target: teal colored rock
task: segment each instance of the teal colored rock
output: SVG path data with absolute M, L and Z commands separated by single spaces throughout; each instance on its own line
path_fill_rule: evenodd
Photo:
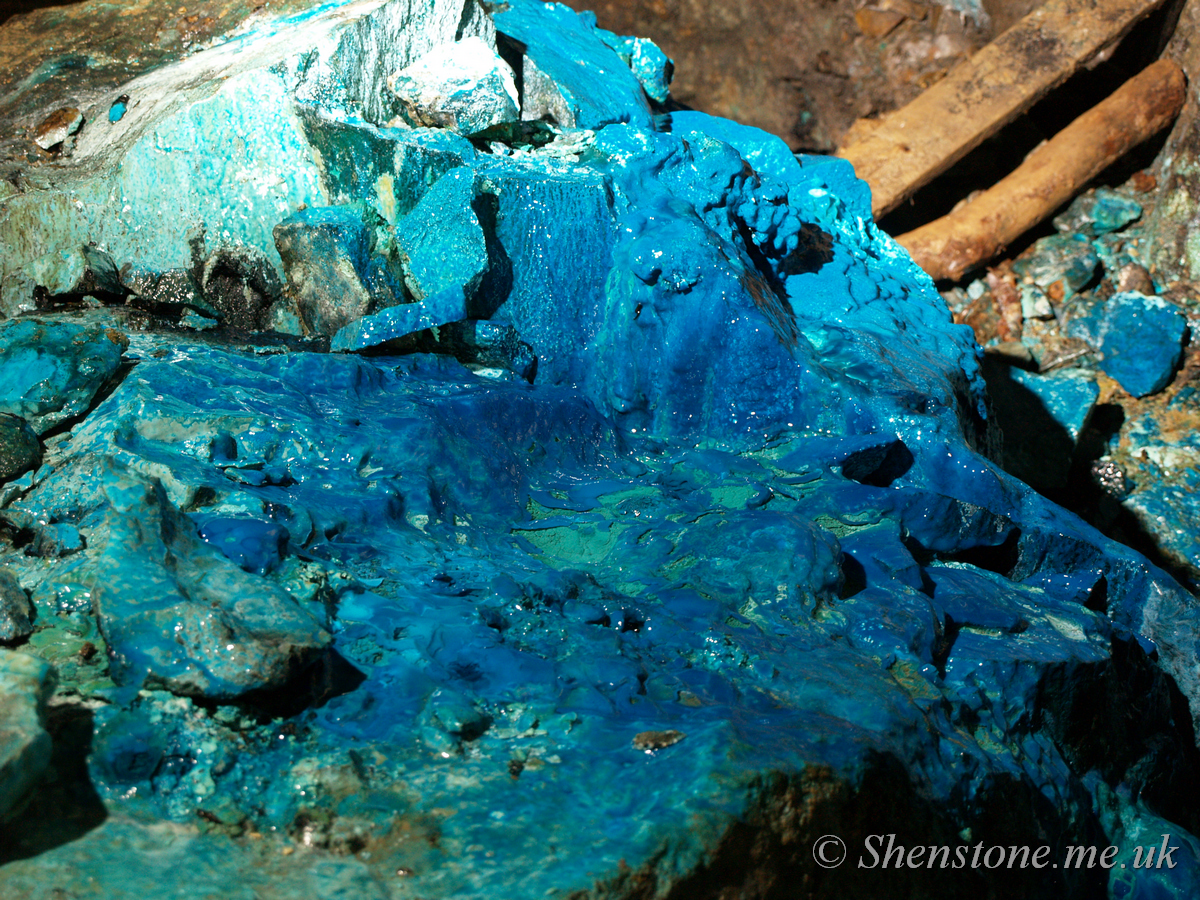
M 38 286 L 50 295 L 72 295 L 101 293 L 119 295 L 123 292 L 116 266 L 109 255 L 93 246 L 85 245 L 80 248 L 46 256 L 39 260 L 28 270 Z
M 1083 289 L 1096 277 L 1100 263 L 1098 254 L 1086 236 L 1072 233 L 1056 235 L 1040 239 L 1031 249 L 1030 254 L 1014 262 L 1013 269 L 1020 283 L 1024 318 L 1053 318 L 1052 305 L 1061 305 Z
M 39 528 L 32 544 L 27 550 L 28 555 L 51 559 L 57 559 L 79 552 L 85 548 L 87 542 L 78 527 L 69 523 L 59 522 L 45 525 Z
M 1011 369 L 1012 379 L 1034 394 L 1040 401 L 1055 423 L 1062 427 L 1073 441 L 1077 440 L 1099 396 L 1099 389 L 1092 374 L 1084 371 L 1072 370 L 1041 375 L 1018 369 Z
M 541 377 L 552 384 L 576 380 L 587 366 L 576 350 L 594 340 L 604 315 L 604 286 L 612 265 L 612 250 L 617 229 L 610 179 L 596 170 L 546 172 L 499 159 L 484 172 L 496 205 L 493 233 L 507 264 L 496 265 L 481 286 L 478 310 L 515 329 L 538 357 Z M 556 300 L 567 295 L 577 299 L 567 307 Z
M 1187 320 L 1172 304 L 1158 297 L 1150 297 L 1134 292 L 1127 292 L 1114 295 L 1104 303 L 1098 326 L 1098 346 L 1103 355 L 1100 367 L 1134 397 L 1143 397 L 1160 391 L 1170 383 L 1182 355 L 1182 342 L 1187 329 Z
M 18 813 L 21 805 L 49 763 L 51 740 L 44 728 L 46 704 L 55 687 L 54 669 L 43 660 L 29 655 L 0 648 L 0 822 Z
M 322 182 L 332 201 L 339 203 L 366 202 L 391 225 L 410 212 L 434 183 L 449 171 L 471 163 L 477 152 L 469 140 L 456 133 L 438 129 L 379 129 L 363 123 L 332 120 L 310 112 L 302 115 L 307 136 L 320 155 Z
M 670 113 L 670 132 L 686 137 L 689 134 L 700 134 L 723 141 L 736 149 L 758 173 L 779 180 L 791 182 L 802 179 L 802 164 L 783 142 L 775 139 L 760 129 L 692 110 L 683 110 Z M 831 158 L 807 157 L 815 163 L 835 164 L 835 160 Z M 858 183 L 850 167 L 846 179 L 850 185 Z
M 547 118 L 563 128 L 595 129 L 609 123 L 626 122 L 642 128 L 651 127 L 651 113 L 641 84 L 629 67 L 613 49 L 605 44 L 597 30 L 594 15 L 577 13 L 558 3 L 542 3 L 535 0 L 518 0 L 493 16 L 498 31 L 524 45 L 522 119 L 532 121 Z
M 226 555 L 204 543 L 192 523 L 170 504 L 161 486 L 114 468 L 99 475 L 112 508 L 107 517 L 107 544 L 96 559 L 92 598 L 109 651 L 110 675 L 119 686 L 164 688 L 180 694 L 226 700 L 256 689 L 278 687 L 307 665 L 331 638 L 316 619 L 280 589 L 243 570 Z
M 0 322 L 0 350 L 5 362 L 0 368 L 0 411 L 22 417 L 39 436 L 57 425 L 83 413 L 97 393 L 116 373 L 128 340 L 123 334 L 99 327 L 83 327 L 53 320 L 30 320 Z
M 1054 218 L 1053 225 L 1064 234 L 1080 234 L 1090 237 L 1097 237 L 1117 231 L 1137 221 L 1142 215 L 1142 206 L 1132 199 L 1109 188 L 1103 186 L 1079 196 L 1065 212 Z
M 8 481 L 41 464 L 41 446 L 36 434 L 25 420 L 19 416 L 9 413 L 0 413 L 0 482 Z
M 674 64 L 659 47 L 650 40 L 644 38 L 619 36 L 598 28 L 596 34 L 626 62 L 649 98 L 660 104 L 665 104 L 669 97 L 669 87 L 673 76 Z
M 10 644 L 27 637 L 32 632 L 35 610 L 16 576 L 10 570 L 0 570 L 0 643 Z
M 331 336 L 343 326 L 365 314 L 372 303 L 368 272 L 375 244 L 373 216 L 360 205 L 311 208 L 292 214 L 274 228 L 275 244 L 283 263 L 289 300 L 296 305 L 301 322 L 309 333 Z
M 465 303 L 474 296 L 489 266 L 486 240 L 475 207 L 478 196 L 475 171 L 467 167 L 460 167 L 445 174 L 432 186 L 413 210 L 396 225 L 395 239 L 403 268 L 406 287 L 416 300 L 437 299 L 438 305 L 444 305 L 442 298 L 447 291 L 457 290 L 463 299 L 462 311 L 452 318 L 465 318 Z
M 442 289 L 439 293 L 420 301 L 398 304 L 355 320 L 341 328 L 334 336 L 330 346 L 333 351 L 354 351 L 378 346 L 419 332 L 460 321 L 466 317 L 466 303 L 462 287 L 451 286 Z
M 203 540 L 217 548 L 227 557 L 248 572 L 264 574 L 279 567 L 287 553 L 289 534 L 286 528 L 276 523 L 243 517 L 226 516 L 202 517 L 198 525 L 198 533 Z
M 387 86 L 400 102 L 407 120 L 411 125 L 447 128 L 465 135 L 471 135 L 501 124 L 518 121 L 520 116 L 519 99 L 511 70 L 494 49 L 478 37 L 468 37 L 459 41 L 439 46 L 390 78 Z

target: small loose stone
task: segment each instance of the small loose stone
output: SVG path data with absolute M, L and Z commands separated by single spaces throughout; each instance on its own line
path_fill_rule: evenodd
M 638 733 L 632 740 L 632 745 L 634 749 L 650 753 L 673 745 L 683 740 L 687 736 L 684 732 L 673 730 L 664 730 L 660 731 L 646 731 Z
M 83 124 L 83 116 L 77 108 L 71 107 L 63 107 L 52 113 L 44 119 L 38 127 L 34 139 L 38 146 L 45 150 L 50 150 L 56 146 L 61 144 L 71 135 L 76 133 Z

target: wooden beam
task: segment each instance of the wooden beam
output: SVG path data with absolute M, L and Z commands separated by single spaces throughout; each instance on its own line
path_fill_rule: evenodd
M 861 133 L 838 152 L 871 187 L 876 218 L 888 212 L 1067 79 L 1096 54 L 1118 41 L 1134 24 L 1161 4 L 1164 0 L 1050 0 L 1033 11 L 906 106 L 884 116 L 868 134 Z
M 1138 144 L 1167 127 L 1179 113 L 1186 95 L 1186 79 L 1178 65 L 1164 58 L 1151 65 L 1031 153 L 1017 169 L 988 190 L 943 217 L 897 238 L 921 267 L 935 279 L 960 279 L 965 272 L 994 256 L 1073 197 L 1089 181 Z

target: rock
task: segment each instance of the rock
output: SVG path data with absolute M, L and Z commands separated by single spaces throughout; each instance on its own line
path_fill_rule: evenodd
M 128 108 L 129 99 L 127 95 L 123 95 L 110 105 L 108 113 L 108 120 L 111 124 L 115 124 L 123 118 Z
M 644 38 L 619 36 L 598 28 L 597 35 L 626 62 L 648 96 L 657 103 L 665 105 L 669 96 L 669 89 L 674 70 L 674 64 L 654 42 Z
M 28 555 L 51 559 L 58 559 L 83 550 L 86 544 L 83 536 L 77 527 L 69 523 L 52 523 L 38 528 L 33 544 L 26 551 Z
M 1036 396 L 1055 423 L 1065 431 L 1072 441 L 1077 440 L 1099 396 L 1099 389 L 1092 374 L 1086 371 L 1074 370 L 1040 375 L 1014 368 L 1011 373 L 1014 380 Z
M 475 294 L 489 265 L 485 236 L 474 208 L 477 199 L 476 176 L 472 168 L 462 167 L 445 174 L 431 187 L 414 210 L 396 225 L 396 241 L 404 271 L 405 284 L 415 299 L 424 300 L 457 290 L 462 297 L 463 311 L 457 318 L 465 317 L 465 305 Z
M 36 434 L 25 420 L 19 416 L 9 413 L 0 413 L 0 482 L 10 481 L 41 463 L 41 446 Z
M 476 0 L 435 0 L 431 4 L 408 0 L 390 0 L 358 18 L 345 27 L 332 53 L 304 62 L 300 68 L 296 93 L 300 99 L 335 107 L 341 105 L 360 111 L 368 122 L 384 124 L 398 112 L 387 88 L 389 76 L 411 65 L 435 48 L 466 39 L 477 38 L 490 50 L 495 51 L 495 30 L 491 19 Z
M 1088 237 L 1095 237 L 1117 231 L 1137 221 L 1142 215 L 1142 205 L 1108 187 L 1101 187 L 1082 195 L 1072 202 L 1065 212 L 1054 218 L 1053 223 L 1056 229 L 1065 234 L 1081 234 Z
M 28 655 L 0 648 L 0 822 L 18 813 L 22 803 L 47 767 L 50 758 L 51 740 L 44 727 L 46 704 L 55 687 L 54 669 L 44 661 Z
M 49 254 L 36 261 L 29 269 L 30 274 L 37 286 L 51 296 L 89 294 L 96 293 L 119 296 L 125 293 L 116 267 L 110 256 L 94 246 L 85 245 L 78 249 L 56 254 Z
M 109 652 L 111 677 L 119 686 L 158 686 L 183 695 L 228 700 L 252 690 L 279 687 L 304 667 L 331 639 L 317 621 L 279 589 L 242 570 L 237 564 L 203 542 L 190 522 L 172 506 L 161 487 L 116 470 L 101 474 L 112 509 L 107 520 L 108 539 L 96 562 L 93 602 Z
M 81 127 L 84 121 L 82 113 L 75 107 L 63 107 L 50 114 L 39 125 L 36 131 L 34 141 L 41 148 L 48 151 L 64 143 L 68 137 L 75 134 Z
M 1017 277 L 1022 305 L 1022 315 L 1027 319 L 1055 317 L 1052 306 L 1060 306 L 1095 280 L 1101 259 L 1086 237 L 1075 234 L 1050 236 L 1037 241 L 1028 254 L 1013 263 L 1013 270 Z
M 612 122 L 628 122 L 643 129 L 651 126 L 651 116 L 645 93 L 633 72 L 597 33 L 595 16 L 590 13 L 576 13 L 558 3 L 518 3 L 494 15 L 497 31 L 525 46 L 522 67 L 523 94 L 521 119 L 532 122 L 547 117 L 561 127 L 593 129 Z
M 310 208 L 293 214 L 276 226 L 274 232 L 276 246 L 283 261 L 288 290 L 307 332 L 331 336 L 348 323 L 365 315 L 371 304 L 371 293 L 367 285 L 371 254 L 374 248 L 373 217 L 362 205 Z
M 465 135 L 472 135 L 497 125 L 519 120 L 519 101 L 511 70 L 494 50 L 477 37 L 469 37 L 436 48 L 412 64 L 388 77 L 388 88 L 399 100 L 411 125 L 449 128 Z
M 871 6 L 866 6 L 856 11 L 854 17 L 859 30 L 866 36 L 874 38 L 881 38 L 886 36 L 896 29 L 906 18 L 905 14 L 893 9 L 887 9 Z
M 471 163 L 478 153 L 469 140 L 454 132 L 419 128 L 407 131 L 377 129 L 361 123 L 338 121 L 315 115 L 308 115 L 303 118 L 308 136 L 321 160 L 322 176 L 333 201 L 340 203 L 366 202 L 390 224 L 412 211 L 427 191 L 448 171 Z
M 176 269 L 164 272 L 156 272 L 143 267 L 132 267 L 122 278 L 122 283 L 134 296 L 133 303 L 158 314 L 178 317 L 190 310 L 214 319 L 219 318 L 220 313 L 204 299 L 201 287 L 188 269 Z
M 454 285 L 422 301 L 400 304 L 360 318 L 341 328 L 330 343 L 333 351 L 347 351 L 360 350 L 395 341 L 418 332 L 459 321 L 467 315 L 462 288 Z
M 0 411 L 23 417 L 37 434 L 42 435 L 55 426 L 84 412 L 98 392 L 116 373 L 129 339 L 117 331 L 100 327 L 84 327 L 51 320 L 43 321 L 27 319 L 0 323 L 0 348 L 6 363 L 0 370 Z
M 276 523 L 241 517 L 219 516 L 205 519 L 199 524 L 198 533 L 203 540 L 219 549 L 224 555 L 246 571 L 260 574 L 264 574 L 277 568 L 286 556 L 289 533 L 285 527 Z
M 20 584 L 17 578 L 10 570 L 0 570 L 0 643 L 12 643 L 24 639 L 32 633 L 35 610 L 27 594 Z
M 128 308 L 70 310 L 81 331 L 126 323 L 134 369 L 66 433 L 51 435 L 49 465 L 4 487 L 5 520 L 27 526 L 34 539 L 7 552 L 42 615 L 27 645 L 59 662 L 64 691 L 88 711 L 66 751 L 90 745 L 85 775 L 109 818 L 73 840 L 19 841 L 4 869 L 5 890 L 40 900 L 85 874 L 98 897 L 180 899 L 201 892 L 383 898 L 412 873 L 423 897 L 745 893 L 753 885 L 800 882 L 856 895 L 937 895 L 958 890 L 928 868 L 818 872 L 812 842 L 837 833 L 853 848 L 880 832 L 912 845 L 1111 843 L 1138 821 L 1186 832 L 1196 820 L 1195 726 L 1200 720 L 1200 618 L 1195 597 L 1134 551 L 1103 537 L 992 462 L 997 432 L 971 330 L 954 322 L 930 281 L 870 218 L 869 192 L 842 160 L 797 157 L 770 135 L 695 113 L 654 119 L 628 45 L 559 6 L 507 0 L 498 51 L 520 70 L 525 115 L 558 120 L 497 129 L 475 143 L 452 131 L 401 127 L 382 80 L 460 33 L 487 41 L 492 13 L 472 4 L 371 2 L 301 7 L 97 93 L 100 114 L 122 93 L 133 99 L 119 122 L 82 132 L 74 155 L 42 170 L 45 185 L 0 203 L 5 297 L 20 305 L 33 260 L 96 240 L 126 272 L 190 272 L 230 329 L 200 336 Z M 282 266 L 272 231 L 303 205 L 341 223 L 328 243 L 295 255 L 315 279 L 337 259 L 358 307 L 329 343 L 353 354 L 254 329 L 300 317 L 270 279 Z M 970 890 L 1019 897 L 1074 889 L 1043 871 L 1008 866 L 973 870 Z M 403 252 L 414 303 L 373 296 Z M 69 556 L 25 552 L 72 535 L 88 538 Z M 43 803 L 45 833 L 84 818 Z M 1088 243 L 1117 258 L 1116 231 Z
M 1171 304 L 1163 299 L 1132 292 L 1118 293 L 1104 303 L 1096 331 L 1097 344 L 1103 355 L 1101 367 L 1134 397 L 1142 397 L 1161 391 L 1171 380 L 1182 355 L 1182 342 L 1187 329 L 1186 318 Z
M 603 289 L 617 227 L 610 185 L 602 173 L 586 170 L 542 173 L 514 162 L 499 161 L 485 173 L 496 198 L 494 237 L 503 254 L 480 287 L 479 310 L 516 329 L 538 357 L 541 376 L 552 383 L 569 382 L 585 367 L 574 349 L 594 338 L 604 309 Z M 568 307 L 556 306 L 555 297 L 574 296 L 579 302 Z

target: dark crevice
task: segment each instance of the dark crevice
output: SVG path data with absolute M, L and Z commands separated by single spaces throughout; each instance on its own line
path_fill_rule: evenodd
M 356 690 L 367 677 L 334 649 L 328 648 L 281 687 L 255 690 L 242 695 L 232 704 L 247 714 L 254 716 L 261 725 L 276 719 L 291 719 L 308 709 L 319 708 L 333 698 Z M 192 698 L 195 705 L 214 710 L 220 703 L 203 698 Z
M 1111 786 L 1127 785 L 1151 811 L 1195 834 L 1200 827 L 1200 752 L 1197 748 L 1188 702 L 1172 679 L 1143 650 L 1136 641 L 1113 640 L 1111 658 L 1093 666 L 1067 663 L 1051 668 L 1040 682 L 1035 727 L 1047 730 L 1076 774 L 1095 771 Z
M 904 443 L 898 439 L 889 443 L 863 449 L 850 454 L 841 463 L 841 470 L 844 477 L 862 484 L 877 487 L 887 487 L 910 470 L 915 460 L 913 455 Z
M 137 360 L 123 358 L 114 373 L 96 393 L 84 411 L 61 422 L 51 428 L 41 436 L 43 444 L 50 439 L 69 432 L 83 421 L 118 389 L 128 375 L 138 364 Z
M 52 739 L 51 757 L 47 770 L 33 790 L 26 806 L 0 825 L 0 864 L 33 857 L 81 837 L 105 821 L 107 813 L 91 781 L 86 760 L 91 750 L 93 730 L 93 712 L 81 704 L 70 703 L 51 706 L 47 713 L 45 726 Z
M 979 545 L 949 552 L 936 553 L 936 559 L 945 562 L 950 561 L 969 565 L 1010 578 L 1019 561 L 1020 555 L 1020 543 L 1021 529 L 1013 528 L 1002 543 L 995 545 Z
M 839 599 L 847 599 L 856 595 L 865 589 L 867 585 L 867 578 L 865 569 L 861 563 L 848 553 L 843 552 L 841 559 L 842 584 L 839 593 Z
M 1070 802 L 1057 807 L 1028 782 L 1001 775 L 955 810 L 933 800 L 911 782 L 901 762 L 889 754 L 869 756 L 856 785 L 817 765 L 792 776 L 774 773 L 757 778 L 750 786 L 752 800 L 746 813 L 723 833 L 697 869 L 672 884 L 663 884 L 654 859 L 637 869 L 625 868 L 590 891 L 573 894 L 571 900 L 593 897 L 620 897 L 626 900 L 719 900 L 733 896 L 769 900 L 791 900 L 801 896 L 815 900 L 876 897 L 962 897 L 1089 898 L 1104 895 L 1108 873 L 1100 870 L 1074 871 L 1013 866 L 988 869 L 981 865 L 950 871 L 925 865 L 896 867 L 897 847 L 936 846 L 1028 846 L 1108 843 L 1087 806 Z M 813 858 L 820 838 L 834 834 L 846 850 L 843 864 L 823 869 Z M 878 865 L 891 840 L 892 866 Z M 831 855 L 843 852 L 836 841 L 826 848 Z M 961 835 L 964 824 L 972 828 L 969 842 Z

